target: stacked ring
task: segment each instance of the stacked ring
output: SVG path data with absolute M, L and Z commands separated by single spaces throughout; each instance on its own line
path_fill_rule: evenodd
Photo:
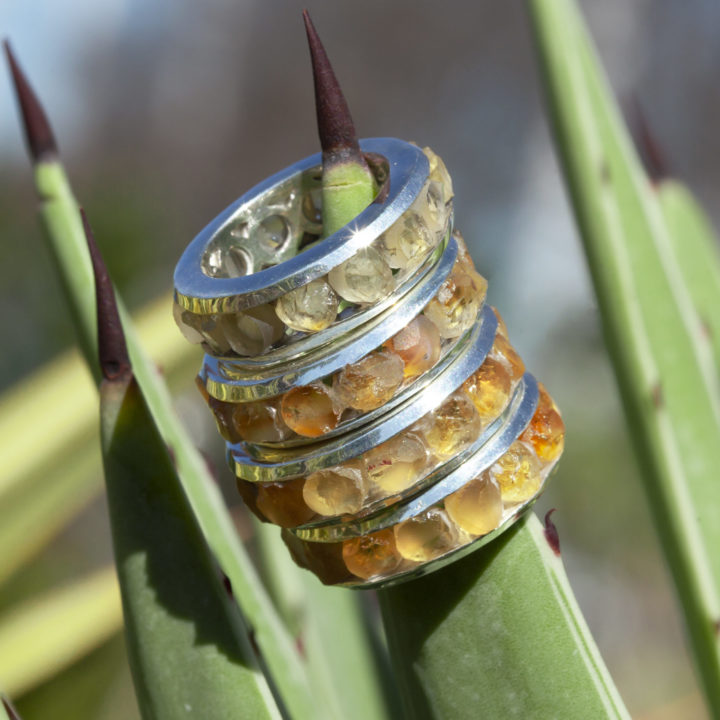
M 280 526 L 293 558 L 328 584 L 364 587 L 395 583 L 427 573 L 488 542 L 515 521 L 536 500 L 563 450 L 564 428 L 557 406 L 514 351 L 499 313 L 485 303 L 487 284 L 475 269 L 460 234 L 453 230 L 452 183 L 443 163 L 433 152 L 398 140 L 385 138 L 361 141 L 363 151 L 380 157 L 386 192 L 345 227 L 321 241 L 320 155 L 312 156 L 267 179 L 226 209 L 197 236 L 182 256 L 175 274 L 175 317 L 184 335 L 207 351 L 197 382 L 227 443 L 228 458 L 245 504 L 261 519 Z

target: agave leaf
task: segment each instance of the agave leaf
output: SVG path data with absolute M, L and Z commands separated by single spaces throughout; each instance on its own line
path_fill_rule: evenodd
M 5 393 L 0 400 L 0 455 L 3 459 L 3 472 L 0 476 L 0 545 L 3 549 L 0 559 L 0 583 L 16 569 L 44 547 L 70 520 L 74 518 L 101 489 L 101 463 L 96 415 L 97 393 L 78 354 L 70 352 L 51 362 Z M 199 354 L 189 344 L 178 340 L 178 333 L 167 311 L 172 297 L 165 296 L 147 306 L 138 316 L 138 330 L 153 357 L 160 357 L 168 382 L 177 384 L 180 376 L 185 381 L 194 368 Z M 43 429 L 42 439 L 38 438 L 39 418 Z
M 711 346 L 714 355 L 713 362 L 716 369 L 720 369 L 720 256 L 718 252 L 718 239 L 706 214 L 687 188 L 674 180 L 664 180 L 656 188 L 669 233 L 676 263 L 680 269 L 703 328 L 709 334 Z
M 5 688 L 10 695 L 18 696 L 56 674 L 116 633 L 122 625 L 122 616 L 114 569 L 110 567 L 24 603 L 0 617 L 0 672 Z
M 173 450 L 179 475 L 185 492 L 210 548 L 232 585 L 234 595 L 250 627 L 270 674 L 290 714 L 296 718 L 316 717 L 315 702 L 308 691 L 304 670 L 294 646 L 276 614 L 249 559 L 238 538 L 224 502 L 192 440 L 174 414 L 169 393 L 157 370 L 140 345 L 126 313 L 121 310 L 131 358 L 136 376 L 164 442 Z M 40 211 L 47 233 L 50 249 L 66 288 L 87 362 L 96 378 L 98 373 L 95 313 L 92 272 L 77 204 L 63 168 L 55 153 L 35 155 L 35 180 L 40 200 Z M 33 94 L 29 98 L 25 88 L 24 100 L 32 106 L 32 111 L 47 124 L 44 114 Z M 27 107 L 23 106 L 27 135 L 32 136 L 32 123 L 28 122 Z M 16 76 L 16 87 L 21 87 Z
M 531 513 L 494 542 L 463 559 L 430 575 L 379 591 L 387 637 L 407 716 L 416 720 L 435 719 L 459 720 L 479 718 L 629 718 L 574 598 L 561 561 L 549 545 L 538 519 Z
M 640 164 L 574 3 L 569 0 L 531 0 L 530 7 L 559 150 L 599 302 L 605 335 L 634 442 L 640 459 L 649 502 L 684 611 L 695 658 L 709 704 L 715 713 L 720 713 L 720 637 L 717 632 L 720 609 L 720 497 L 717 487 L 717 469 L 720 465 L 720 415 L 717 372 L 707 361 L 711 350 L 676 257 L 666 219 Z M 698 248 L 682 242 L 682 253 L 690 252 L 700 261 Z
M 255 525 L 264 576 L 270 592 L 286 623 L 302 648 L 306 659 L 311 687 L 316 697 L 323 697 L 328 717 L 346 720 L 383 720 L 389 716 L 381 688 L 378 665 L 371 644 L 361 605 L 362 598 L 359 593 L 324 586 L 311 574 L 295 565 L 281 539 L 278 528 L 258 521 Z
M 116 564 L 121 587 L 128 651 L 138 702 L 144 718 L 171 719 L 179 717 L 226 719 L 242 708 L 249 718 L 277 718 L 281 717 L 266 681 L 257 664 L 241 616 L 225 590 L 201 532 L 137 383 L 131 377 L 128 381 L 104 382 L 101 388 L 102 429 L 105 471 Z

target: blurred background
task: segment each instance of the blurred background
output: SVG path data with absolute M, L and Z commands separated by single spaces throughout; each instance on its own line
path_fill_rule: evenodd
M 457 220 L 481 272 L 490 280 L 490 300 L 502 310 L 514 341 L 532 371 L 546 383 L 563 411 L 568 430 L 567 449 L 559 472 L 538 505 L 539 514 L 554 506 L 567 570 L 582 609 L 633 717 L 651 720 L 706 718 L 686 651 L 674 596 L 645 507 L 600 329 L 593 293 L 546 124 L 524 2 L 513 1 L 314 3 L 307 3 L 334 65 L 362 136 L 396 136 L 430 146 L 444 158 L 455 183 Z M 9 0 L 0 8 L 0 24 L 48 110 L 74 190 L 87 210 L 110 271 L 130 307 L 136 310 L 171 288 L 173 266 L 187 243 L 221 209 L 265 176 L 318 149 L 309 62 L 298 2 L 155 0 Z M 709 0 L 610 0 L 600 3 L 581 3 L 618 97 L 627 107 L 633 97 L 639 102 L 674 175 L 691 186 L 717 225 L 720 208 L 720 91 L 718 87 L 720 6 Z M 0 356 L 0 389 L 5 390 L 74 344 L 72 327 L 35 215 L 36 200 L 7 72 L 0 73 L 0 326 L 5 350 Z M 51 699 L 59 717 L 87 720 L 137 717 L 119 639 L 115 639 L 60 677 L 34 690 L 19 703 L 29 720 Z M 0 609 L 22 596 L 107 562 L 111 553 L 103 498 L 98 497 L 35 563 L 0 589 Z M 236 502 L 221 448 L 188 374 L 177 400 L 199 443 L 214 459 L 231 502 Z M 81 688 L 89 699 L 78 709 Z

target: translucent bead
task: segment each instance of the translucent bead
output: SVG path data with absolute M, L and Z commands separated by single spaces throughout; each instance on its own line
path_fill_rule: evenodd
M 438 557 L 453 549 L 456 545 L 458 540 L 457 530 L 443 510 L 433 508 L 421 514 L 400 523 L 394 527 L 396 546 L 399 553 L 403 558 L 415 562 L 425 562 Z
M 266 304 L 239 312 L 221 316 L 221 327 L 227 341 L 234 353 L 243 356 L 255 356 L 261 354 L 283 337 L 285 330 L 283 323 L 279 320 L 272 307 Z
M 363 579 L 369 579 L 376 576 L 382 576 L 393 572 L 400 564 L 402 559 L 397 551 L 393 529 L 386 529 L 361 537 L 349 539 L 343 542 L 342 553 L 344 562 L 351 573 Z
M 340 403 L 345 406 L 365 412 L 379 407 L 390 399 L 403 381 L 404 375 L 404 363 L 399 356 L 389 352 L 381 351 L 368 355 L 356 363 L 348 365 L 334 377 L 333 388 Z
M 221 324 L 223 316 L 219 315 L 199 315 L 183 309 L 179 304 L 175 303 L 173 309 L 174 318 L 183 336 L 190 342 L 194 344 L 201 343 L 206 350 L 212 354 L 219 356 L 230 354 L 231 349 Z
M 390 268 L 399 269 L 417 268 L 428 254 L 437 241 L 436 232 L 429 226 L 426 218 L 411 209 L 409 210 L 388 229 L 383 234 L 379 243 L 379 249 Z
M 458 260 L 462 268 L 467 271 L 469 269 L 475 272 L 475 267 L 473 261 L 463 237 L 459 230 L 455 229 L 453 232 L 453 236 L 458 246 Z
M 457 338 L 470 328 L 475 322 L 479 308 L 484 300 L 487 289 L 487 283 L 477 272 L 474 279 L 456 263 L 449 276 L 443 283 L 435 296 L 425 308 L 424 313 L 437 327 L 442 338 L 447 339 Z
M 525 373 L 525 366 L 523 360 L 510 343 L 506 337 L 499 333 L 496 336 L 491 352 L 491 356 L 502 361 L 509 370 L 511 379 L 514 381 L 519 379 Z
M 368 477 L 373 486 L 381 491 L 383 497 L 401 492 L 411 486 L 422 474 L 427 465 L 427 450 L 421 439 L 413 433 L 403 432 L 365 453 L 365 460 Z
M 459 490 L 447 497 L 444 504 L 448 515 L 455 524 L 468 534 L 478 536 L 487 534 L 498 527 L 502 518 L 503 510 L 503 504 L 500 491 L 496 483 L 487 476 L 483 475 L 471 481 Z
M 521 442 L 516 441 L 490 469 L 490 473 L 499 486 L 503 500 L 507 502 L 517 503 L 526 501 L 535 495 L 540 488 L 542 481 L 539 462 L 534 452 Z
M 485 423 L 498 417 L 507 404 L 510 395 L 511 385 L 510 374 L 502 363 L 492 357 L 488 357 L 478 370 L 469 377 L 463 384 L 463 388 L 474 404 L 481 418 Z
M 176 302 L 173 303 L 173 316 L 175 321 L 183 336 L 192 344 L 201 344 L 205 338 L 199 328 L 198 316 L 191 313 L 183 308 Z
M 303 498 L 308 507 L 320 515 L 329 516 L 352 514 L 360 510 L 367 495 L 367 479 L 361 462 L 355 461 L 327 469 L 316 471 L 307 477 L 303 489 Z
M 296 564 L 313 572 L 323 583 L 332 585 L 353 579 L 342 558 L 342 543 L 305 542 L 296 537 L 292 532 L 285 529 L 281 531 L 281 536 Z
M 450 202 L 454 196 L 451 177 L 442 159 L 428 147 L 424 147 L 423 152 L 429 160 L 429 179 L 441 185 L 443 193 L 443 199 L 446 204 Z
M 538 405 L 528 427 L 522 435 L 521 439 L 532 446 L 540 459 L 547 464 L 556 460 L 561 454 L 563 450 L 565 429 L 563 421 L 558 410 L 543 385 L 539 383 L 539 398 Z
M 469 275 L 474 284 L 480 288 L 484 288 L 483 293 L 485 293 L 487 286 L 485 279 L 477 272 L 473 261 L 466 244 L 461 234 L 458 230 L 454 230 L 453 235 L 458 245 L 458 267 Z
M 395 288 L 391 268 L 378 251 L 371 246 L 360 250 L 346 261 L 331 270 L 328 275 L 328 281 L 335 291 L 345 300 L 355 303 L 372 303 L 385 297 Z
M 404 361 L 404 378 L 415 377 L 432 368 L 440 358 L 441 350 L 441 341 L 439 333 L 435 325 L 425 315 L 420 315 L 415 318 L 402 330 L 389 340 L 386 345 L 387 349 L 399 356 Z
M 296 527 L 305 523 L 314 517 L 314 513 L 306 504 L 303 498 L 303 492 L 304 478 L 299 478 L 293 480 L 277 483 L 259 484 L 257 488 L 257 495 L 256 504 L 259 511 L 271 522 L 282 527 Z
M 468 396 L 462 391 L 456 391 L 444 401 L 442 405 L 432 412 L 423 417 L 414 427 L 424 438 L 430 451 L 441 461 L 450 459 L 465 449 L 479 437 L 482 426 L 480 417 L 474 405 Z
M 303 332 L 316 332 L 326 328 L 333 323 L 337 315 L 338 305 L 338 299 L 334 291 L 324 279 L 316 279 L 305 285 L 295 289 L 278 298 L 275 307 L 275 311 L 280 320 L 291 329 Z
M 277 214 L 266 216 L 257 226 L 252 233 L 252 242 L 263 246 L 268 250 L 279 250 L 286 244 L 289 239 L 291 234 L 291 230 L 289 222 L 284 216 Z
M 237 434 L 242 440 L 255 443 L 270 442 L 279 442 L 285 440 L 292 435 L 292 431 L 285 423 L 281 415 L 279 399 L 271 399 L 235 404 L 232 414 L 232 423 Z
M 293 388 L 282 396 L 281 405 L 282 418 L 287 426 L 298 434 L 307 437 L 318 437 L 332 430 L 337 426 L 339 419 L 339 413 L 337 412 L 328 388 L 320 382 L 310 385 Z
M 498 324 L 497 329 L 497 333 L 508 339 L 509 336 L 506 324 L 498 310 L 494 307 L 491 308 L 497 320 Z
M 208 395 L 207 402 L 213 413 L 216 423 L 218 431 L 222 438 L 230 442 L 236 442 L 240 439 L 235 430 L 232 415 L 234 409 L 232 404 L 220 401 Z

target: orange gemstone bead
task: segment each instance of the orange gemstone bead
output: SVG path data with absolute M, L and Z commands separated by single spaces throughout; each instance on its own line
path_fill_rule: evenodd
M 524 502 L 536 494 L 542 483 L 542 477 L 540 473 L 540 464 L 535 453 L 521 442 L 516 441 L 490 469 L 490 473 L 499 486 L 503 500 L 507 502 Z
M 463 383 L 463 388 L 470 398 L 483 421 L 493 420 L 498 417 L 508 402 L 511 386 L 511 380 L 509 372 L 501 362 L 489 356 L 478 370 Z
M 466 448 L 479 437 L 482 427 L 482 421 L 474 405 L 468 396 L 462 391 L 456 391 L 445 400 L 440 407 L 425 416 L 414 426 L 414 430 L 423 436 L 431 453 L 438 459 L 442 461 L 448 460 Z
M 393 397 L 396 391 L 402 383 L 404 376 L 403 361 L 399 356 L 389 352 L 373 352 L 355 363 L 345 366 L 334 378 L 333 387 L 339 402 L 345 406 L 365 412 L 378 408 Z
M 518 380 L 525 373 L 525 365 L 522 359 L 509 342 L 506 337 L 498 333 L 496 335 L 491 354 L 494 358 L 503 360 L 506 364 L 510 372 L 510 375 L 513 381 Z
M 498 310 L 494 307 L 491 308 L 498 322 L 497 333 L 501 335 L 507 339 L 509 337 L 507 327 L 505 322 Z
M 280 412 L 278 399 L 271 399 L 236 404 L 232 412 L 232 422 L 235 430 L 241 439 L 248 442 L 279 442 L 286 439 L 293 433 L 285 423 Z
M 397 569 L 402 560 L 396 548 L 395 537 L 392 529 L 386 529 L 361 537 L 348 539 L 343 542 L 342 553 L 343 559 L 350 572 L 363 579 L 369 579 L 373 577 L 390 573 Z
M 386 345 L 387 349 L 400 357 L 404 363 L 404 378 L 416 377 L 434 366 L 440 357 L 441 351 L 441 338 L 437 328 L 426 316 L 420 315 L 415 318 L 402 330 L 389 340 Z
M 276 483 L 258 484 L 256 506 L 261 513 L 274 524 L 287 528 L 295 527 L 309 521 L 315 514 L 307 505 L 303 498 L 303 492 L 304 478 L 300 478 L 292 480 Z
M 442 555 L 454 548 L 457 543 L 458 537 L 457 529 L 442 509 L 432 508 L 423 513 L 404 521 L 394 526 L 395 539 L 397 548 L 400 555 L 408 560 L 416 562 L 426 562 Z
M 356 460 L 330 468 L 316 471 L 306 478 L 303 488 L 303 498 L 306 504 L 315 512 L 324 516 L 332 516 L 356 513 L 361 509 L 367 495 L 368 484 L 363 461 Z
M 539 396 L 538 405 L 528 427 L 521 436 L 522 440 L 532 445 L 537 455 L 543 462 L 550 463 L 556 460 L 562 453 L 564 445 L 565 426 L 560 414 L 544 386 L 539 382 Z
M 502 518 L 503 510 L 503 504 L 500 491 L 496 483 L 486 474 L 469 482 L 459 490 L 447 497 L 445 501 L 445 508 L 452 521 L 464 531 L 471 535 L 485 535 L 498 527 Z
M 320 383 L 293 388 L 282 396 L 281 407 L 282 418 L 287 426 L 297 434 L 307 437 L 318 437 L 334 429 L 340 420 L 328 388 Z
M 408 432 L 402 432 L 376 447 L 366 452 L 364 456 L 369 480 L 382 497 L 401 492 L 411 486 L 422 474 L 427 465 L 427 450 L 420 437 Z
M 487 281 L 476 273 L 467 273 L 458 260 L 453 268 L 449 276 L 443 283 L 435 296 L 425 307 L 424 313 L 437 327 L 442 338 L 447 339 L 453 339 L 459 337 L 474 324 L 479 307 L 484 300 L 487 289 Z

